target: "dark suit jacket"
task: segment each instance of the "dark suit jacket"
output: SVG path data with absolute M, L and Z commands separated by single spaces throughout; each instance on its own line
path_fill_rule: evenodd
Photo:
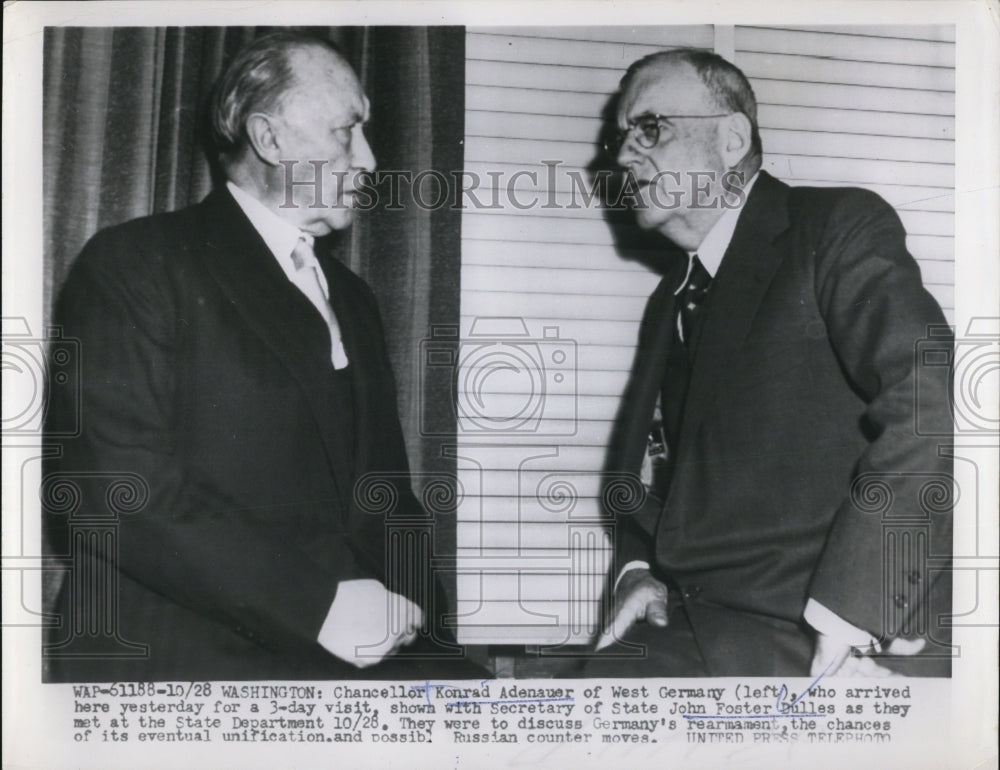
M 58 603 L 64 624 L 52 637 L 67 643 L 53 649 L 52 679 L 318 678 L 362 675 L 322 650 L 315 641 L 341 580 L 372 577 L 393 586 L 397 564 L 386 575 L 385 520 L 376 495 L 359 508 L 354 485 L 367 474 L 384 474 L 394 488 L 393 516 L 423 516 L 410 491 L 394 385 L 375 298 L 365 283 L 327 254 L 319 253 L 350 361 L 353 414 L 331 398 L 332 369 L 326 325 L 309 301 L 292 285 L 232 197 L 222 189 L 186 210 L 137 220 L 99 232 L 86 246 L 66 282 L 55 316 L 66 336 L 81 341 L 80 405 L 64 399 L 51 403 L 50 421 L 79 406 L 82 435 L 60 443 L 62 456 L 48 465 L 44 486 L 47 534 L 57 554 L 77 554 Z M 117 551 L 118 608 L 93 609 L 94 580 Z M 118 619 L 112 637 L 149 646 L 145 659 L 110 655 L 134 650 L 87 629 L 87 612 Z M 69 544 L 70 526 L 118 521 L 108 544 Z M 76 487 L 80 502 L 71 512 L 52 501 L 60 478 Z M 112 498 L 115 485 L 142 510 L 106 517 L 130 506 Z
M 915 366 L 918 353 L 929 344 L 947 357 L 952 347 L 940 308 L 923 287 L 918 266 L 905 249 L 905 234 L 894 211 L 877 195 L 858 189 L 791 188 L 762 172 L 750 195 L 710 291 L 673 459 L 675 467 L 666 501 L 651 496 L 635 514 L 616 517 L 617 564 L 641 558 L 677 587 L 712 674 L 807 673 L 812 644 L 801 617 L 808 596 L 876 637 L 928 634 L 928 587 L 946 602 L 950 594 L 943 570 L 951 545 L 951 465 L 937 438 L 917 432 L 918 406 L 923 427 L 950 433 L 949 366 Z M 665 370 L 677 311 L 673 294 L 687 265 L 677 264 L 650 298 L 642 324 L 637 358 L 612 442 L 612 469 L 638 472 L 657 395 L 671 372 Z

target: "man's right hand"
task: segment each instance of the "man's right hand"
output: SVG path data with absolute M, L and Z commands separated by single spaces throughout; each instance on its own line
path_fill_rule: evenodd
M 376 664 L 415 640 L 423 623 L 423 613 L 420 607 L 401 595 L 388 590 L 378 581 L 371 579 L 342 581 L 338 586 L 337 594 L 319 636 L 318 642 L 332 654 L 359 668 L 366 668 Z
M 614 618 L 598 638 L 595 650 L 600 650 L 621 639 L 630 627 L 637 622 L 645 621 L 656 627 L 666 627 L 668 622 L 667 604 L 668 590 L 666 585 L 653 577 L 648 569 L 637 568 L 626 571 L 620 578 L 614 592 L 613 602 Z

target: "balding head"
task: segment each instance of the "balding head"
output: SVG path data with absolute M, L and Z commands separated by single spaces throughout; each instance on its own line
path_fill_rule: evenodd
M 298 32 L 281 32 L 260 38 L 240 53 L 221 80 L 215 101 L 213 129 L 223 168 L 229 180 L 304 232 L 317 236 L 349 226 L 354 216 L 354 196 L 366 173 L 375 169 L 375 160 L 363 131 L 369 116 L 369 103 L 352 68 L 336 50 L 326 42 Z
M 758 171 L 762 162 L 762 145 L 757 122 L 757 102 L 751 85 L 741 70 L 719 55 L 699 49 L 680 48 L 651 54 L 633 63 L 621 80 L 620 91 L 622 101 L 635 92 L 669 88 L 674 91 L 673 100 L 680 98 L 686 102 L 677 106 L 686 110 L 686 114 L 697 114 L 696 110 L 740 113 L 746 116 L 751 126 L 750 149 L 736 168 L 748 178 Z M 620 113 L 626 105 L 622 103 L 619 107 Z M 677 96 L 682 86 L 683 96 Z

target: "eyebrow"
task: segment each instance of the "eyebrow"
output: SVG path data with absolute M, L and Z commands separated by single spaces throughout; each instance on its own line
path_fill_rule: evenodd
M 650 111 L 644 111 L 630 120 L 630 124 L 634 124 L 644 119 L 656 119 L 669 124 L 673 124 L 671 118 L 675 116 L 666 115 L 662 115 L 658 113 Z

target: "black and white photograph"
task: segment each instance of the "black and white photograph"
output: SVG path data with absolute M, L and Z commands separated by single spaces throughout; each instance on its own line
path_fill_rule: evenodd
M 987 2 L 874 3 L 857 14 L 765 4 L 698 13 L 679 4 L 539 4 L 440 4 L 441 14 L 415 4 L 270 4 L 114 3 L 6 5 L 25 33 L 4 38 L 4 224 L 4 766 L 16 767 L 314 767 L 589 766 L 617 756 L 689 766 L 810 764 L 820 768 L 904 756 L 911 767 L 971 766 L 996 759 L 997 510 L 1000 362 L 997 219 L 997 7 Z

